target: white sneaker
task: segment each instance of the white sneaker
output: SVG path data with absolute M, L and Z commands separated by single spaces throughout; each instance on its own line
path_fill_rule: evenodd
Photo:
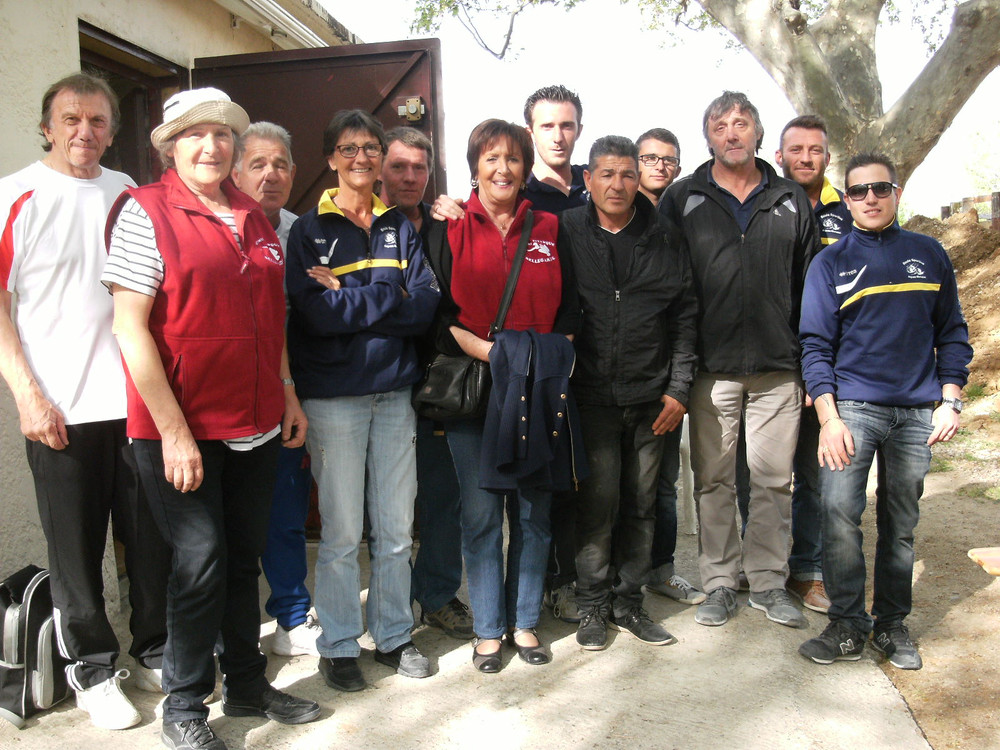
M 162 669 L 158 668 L 149 668 L 137 663 L 136 666 L 134 684 L 140 690 L 152 693 L 162 693 Z
M 93 725 L 100 728 L 117 730 L 128 728 L 140 722 L 141 716 L 121 690 L 120 682 L 129 676 L 129 670 L 120 670 L 107 680 L 86 690 L 75 690 L 77 706 L 90 714 Z
M 271 652 L 277 655 L 286 656 L 306 655 L 320 656 L 316 646 L 316 640 L 323 631 L 315 617 L 308 615 L 306 621 L 288 631 L 278 623 L 271 644 Z

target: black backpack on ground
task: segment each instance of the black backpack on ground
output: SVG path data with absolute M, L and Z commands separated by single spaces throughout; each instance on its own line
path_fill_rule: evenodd
M 64 669 L 70 663 L 58 653 L 53 616 L 53 608 L 48 571 L 30 564 L 0 583 L 0 625 L 2 629 L 0 649 L 0 715 L 19 728 L 23 727 L 27 718 L 62 701 L 70 692 Z

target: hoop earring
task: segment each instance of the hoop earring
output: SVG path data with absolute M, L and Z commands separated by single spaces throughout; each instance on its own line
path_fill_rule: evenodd
M 470 183 L 473 189 L 477 189 L 479 185 L 478 178 L 471 178 Z

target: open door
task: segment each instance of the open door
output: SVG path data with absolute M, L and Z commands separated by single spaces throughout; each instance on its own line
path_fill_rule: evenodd
M 322 133 L 335 111 L 357 107 L 373 114 L 387 130 L 400 125 L 409 125 L 422 131 L 434 143 L 435 159 L 425 197 L 430 201 L 444 190 L 445 168 L 442 147 L 444 142 L 441 82 L 440 43 L 437 39 L 420 40 L 272 52 L 196 59 L 191 79 L 195 87 L 214 86 L 220 88 L 246 109 L 252 121 L 269 120 L 290 130 L 297 173 L 288 208 L 299 215 L 315 206 L 322 191 L 336 184 L 322 154 Z

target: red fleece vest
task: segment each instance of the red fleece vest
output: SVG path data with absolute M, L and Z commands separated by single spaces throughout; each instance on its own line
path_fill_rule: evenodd
M 243 245 L 241 251 L 227 225 L 205 207 L 170 168 L 158 183 L 130 190 L 119 198 L 109 217 L 109 229 L 129 195 L 150 215 L 165 268 L 163 281 L 154 300 L 148 324 L 159 351 L 165 373 L 195 439 L 216 440 L 236 438 L 269 431 L 280 423 L 285 405 L 280 376 L 280 362 L 284 338 L 283 255 L 276 235 L 258 204 L 236 188 L 228 179 L 221 185 L 231 204 Z M 143 439 L 161 439 L 157 428 L 126 367 L 129 437 Z
M 466 203 L 466 215 L 461 221 L 449 221 L 447 233 L 453 261 L 450 283 L 452 297 L 459 309 L 458 320 L 477 336 L 485 339 L 496 316 L 512 262 L 517 252 L 522 227 L 529 202 L 521 199 L 507 236 L 503 237 L 489 218 L 474 191 Z M 533 329 L 540 333 L 550 333 L 562 298 L 560 263 L 556 247 L 559 220 L 552 214 L 536 211 L 527 251 L 504 327 L 515 330 Z

